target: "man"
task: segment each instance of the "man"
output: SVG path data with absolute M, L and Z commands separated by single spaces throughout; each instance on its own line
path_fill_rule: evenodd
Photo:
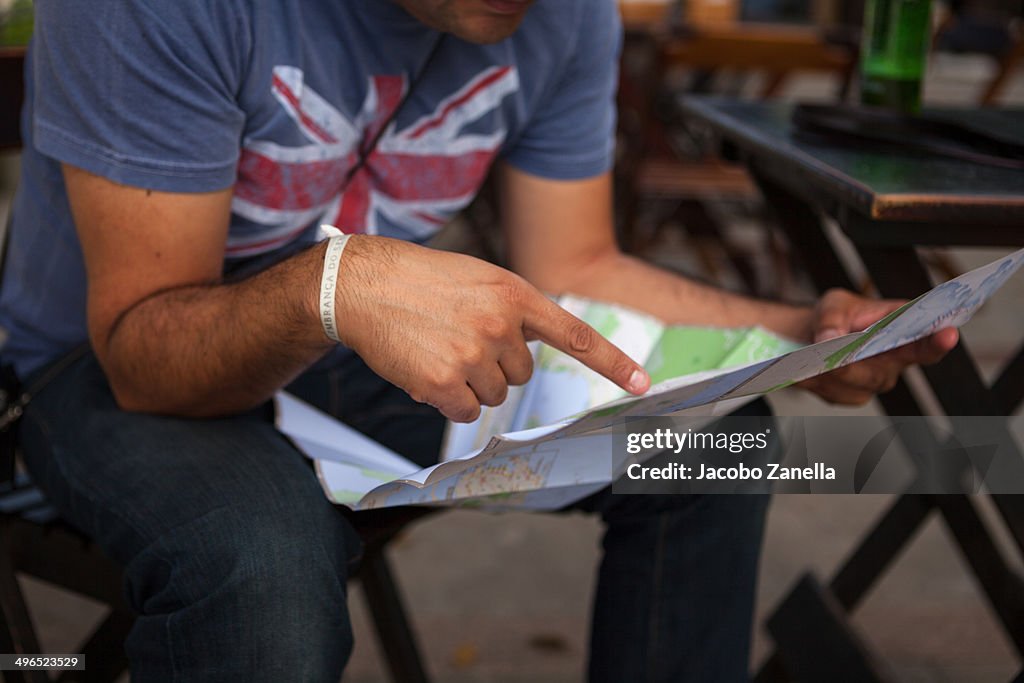
M 126 592 L 139 617 L 127 645 L 135 680 L 337 680 L 353 642 L 344 604 L 346 576 L 359 551 L 351 526 L 324 499 L 307 464 L 272 426 L 266 401 L 286 385 L 423 465 L 435 458 L 444 419 L 471 420 L 531 374 L 526 340 L 540 338 L 574 355 L 630 392 L 645 392 L 650 380 L 636 364 L 541 294 L 569 291 L 642 309 L 673 323 L 760 325 L 805 341 L 865 326 L 894 306 L 834 291 L 811 309 L 744 299 L 662 272 L 618 252 L 612 235 L 610 189 L 618 26 L 612 0 L 223 0 L 39 1 L 32 55 L 22 184 L 16 200 L 0 308 L 10 338 L 3 355 L 28 383 L 86 338 L 91 351 L 59 373 L 34 399 L 20 428 L 26 464 L 56 506 L 126 567 Z M 595 605 L 590 674 L 592 680 L 739 680 L 745 676 L 754 577 L 764 498 L 612 496 L 606 492 L 580 504 L 603 515 L 608 525 Z M 417 246 L 469 200 L 495 164 L 514 274 L 471 258 Z M 955 332 L 946 333 L 808 384 L 832 401 L 858 403 L 889 387 L 904 365 L 936 360 L 955 343 Z M 327 246 L 315 243 L 321 221 L 354 234 L 341 258 L 333 315 L 343 347 L 327 338 L 317 301 Z

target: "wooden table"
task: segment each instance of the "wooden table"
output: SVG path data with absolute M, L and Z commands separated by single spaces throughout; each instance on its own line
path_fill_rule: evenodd
M 620 4 L 620 10 L 627 35 L 652 37 L 659 43 L 661 68 L 682 67 L 704 70 L 726 69 L 767 73 L 768 77 L 760 93 L 763 98 L 777 94 L 789 76 L 795 72 L 818 71 L 840 74 L 844 93 L 848 85 L 856 59 L 855 41 L 843 31 L 828 32 L 822 26 L 731 21 L 695 23 L 680 21 L 674 26 L 669 4 L 663 3 L 630 2 Z
M 823 215 L 837 219 L 883 297 L 911 298 L 933 286 L 916 246 L 1024 246 L 1024 173 L 928 156 L 838 145 L 795 137 L 791 123 L 792 105 L 690 97 L 679 101 L 685 115 L 707 123 L 746 163 L 817 288 L 854 287 L 854 280 L 822 225 Z M 854 550 L 825 588 L 806 576 L 767 621 L 779 649 L 759 674 L 758 680 L 885 680 L 866 646 L 845 619 L 910 540 L 931 511 L 939 511 L 1013 645 L 1024 657 L 1024 577 L 1008 563 L 970 497 L 959 495 L 929 496 L 901 495 Z M 1024 399 L 1024 350 L 1018 351 L 993 383 L 983 381 L 964 341 L 939 364 L 923 369 L 928 385 L 948 416 L 1011 415 Z M 1024 111 L 962 110 L 929 112 L 1024 143 Z M 1019 551 L 1024 553 L 1024 495 L 997 495 L 991 497 Z M 923 415 L 918 398 L 902 380 L 893 391 L 878 398 L 889 415 Z M 925 430 L 915 435 L 934 451 L 939 437 Z M 996 437 L 1012 442 L 1008 433 Z
M 830 42 L 822 29 L 812 26 L 737 22 L 737 23 L 691 27 L 684 27 L 678 36 L 665 46 L 665 58 L 669 63 L 707 69 L 724 68 L 769 72 L 779 79 L 795 71 L 819 71 L 846 73 L 854 66 L 855 56 L 848 47 Z
M 620 73 L 619 106 L 619 159 L 615 170 L 620 241 L 627 250 L 640 254 L 653 243 L 659 231 L 666 225 L 684 225 L 709 272 L 718 271 L 714 254 L 723 251 L 749 292 L 772 296 L 775 290 L 759 281 L 744 249 L 733 243 L 704 203 L 711 198 L 743 202 L 756 199 L 756 188 L 741 167 L 725 164 L 711 155 L 680 154 L 678 139 L 694 139 L 676 120 L 667 120 L 655 104 L 674 75 L 684 70 L 692 76 L 690 88 L 701 92 L 712 82 L 712 76 L 720 71 L 762 75 L 758 97 L 775 96 L 793 74 L 816 72 L 835 76 L 837 97 L 842 100 L 848 91 L 856 59 L 856 48 L 836 31 L 831 37 L 819 26 L 726 21 L 680 22 L 672 3 L 620 2 L 626 36 Z M 642 212 L 641 207 L 648 209 L 655 205 L 671 209 L 671 213 Z
M 619 6 L 623 16 L 628 22 L 655 21 L 663 20 L 667 15 L 674 12 L 685 16 L 689 20 L 697 19 L 707 23 L 722 19 L 736 21 L 744 14 L 742 1 L 736 0 L 732 2 L 680 2 L 676 0 L 619 0 Z M 838 0 L 812 0 L 805 17 L 809 22 L 821 26 L 844 23 L 860 25 L 860 9 L 849 6 L 857 3 L 843 3 Z

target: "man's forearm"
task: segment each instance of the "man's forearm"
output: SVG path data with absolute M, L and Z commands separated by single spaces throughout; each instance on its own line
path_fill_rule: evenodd
M 795 340 L 809 341 L 811 336 L 812 308 L 754 299 L 703 284 L 649 264 L 628 255 L 615 252 L 602 255 L 576 271 L 577 275 L 567 286 L 566 291 L 601 300 L 619 303 L 643 311 L 671 324 L 693 324 L 728 327 L 759 325 Z
M 318 288 L 325 246 L 321 245 L 296 255 L 252 277 L 236 283 L 186 286 L 156 293 L 124 312 L 105 340 L 93 340 L 105 346 L 98 351 L 119 404 L 126 409 L 197 417 L 229 414 L 257 406 L 330 349 L 331 344 L 321 329 L 317 310 Z

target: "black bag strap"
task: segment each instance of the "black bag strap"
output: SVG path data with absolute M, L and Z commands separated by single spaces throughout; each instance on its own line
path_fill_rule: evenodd
M 13 480 L 15 472 L 15 457 L 16 439 L 13 427 L 15 422 L 25 407 L 13 408 L 14 403 L 19 401 L 21 393 L 17 377 L 9 365 L 0 367 L 0 420 L 5 424 L 0 429 L 0 485 Z
M 1024 170 L 1024 144 L 992 135 L 969 126 L 927 115 L 911 115 L 878 108 L 804 104 L 796 107 L 791 120 L 798 133 L 820 137 L 832 143 L 883 146 L 889 150 L 922 152 L 977 164 Z
M 11 426 L 20 418 L 33 397 L 41 391 L 62 372 L 86 354 L 91 346 L 87 342 L 76 347 L 70 352 L 50 365 L 27 386 L 23 387 L 10 366 L 4 366 L 0 371 L 0 377 L 5 385 L 0 388 L 0 405 L 3 409 L 0 413 L 0 433 L 10 431 Z
M 86 354 L 91 346 L 87 343 L 83 343 L 50 365 L 26 387 L 21 385 L 17 376 L 10 365 L 0 366 L 0 484 L 13 481 L 15 473 L 15 454 L 17 443 L 17 435 L 15 427 L 31 400 L 61 373 Z

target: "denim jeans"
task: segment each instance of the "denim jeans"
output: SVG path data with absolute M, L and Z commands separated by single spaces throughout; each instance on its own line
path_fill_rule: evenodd
M 307 461 L 274 429 L 270 405 L 234 417 L 196 420 L 127 413 L 118 409 L 98 363 L 90 353 L 67 369 L 33 400 L 21 424 L 21 448 L 30 473 L 67 520 L 82 529 L 125 569 L 125 595 L 139 617 L 126 643 L 134 681 L 337 681 L 353 646 L 353 636 L 346 607 L 346 581 L 360 552 L 360 541 L 346 517 L 326 500 Z M 602 515 L 606 528 L 593 613 L 589 678 L 594 682 L 746 681 L 752 607 L 767 495 L 716 496 L 616 495 L 605 489 L 572 507 Z M 416 403 L 371 372 L 355 355 L 307 372 L 290 389 L 423 466 L 436 458 L 445 421 L 433 409 Z M 763 403 L 747 409 L 750 413 L 767 410 Z

